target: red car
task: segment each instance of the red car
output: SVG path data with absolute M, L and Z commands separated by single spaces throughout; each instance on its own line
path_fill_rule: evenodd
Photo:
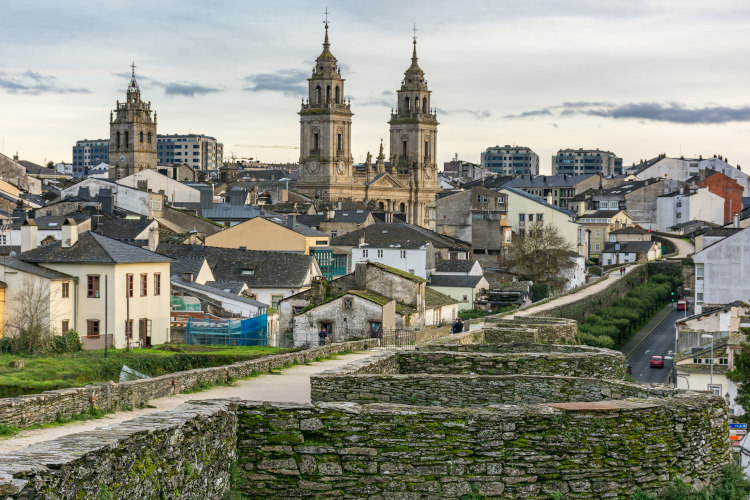
M 663 368 L 664 366 L 664 361 L 662 357 L 663 356 L 652 356 L 651 358 L 650 365 L 653 369 L 654 367 Z
M 677 301 L 677 310 L 686 310 L 687 306 L 687 301 L 682 299 Z

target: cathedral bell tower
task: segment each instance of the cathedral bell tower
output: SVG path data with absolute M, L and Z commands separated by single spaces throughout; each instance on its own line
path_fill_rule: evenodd
M 134 72 L 135 65 L 133 63 L 131 81 L 126 94 L 126 103 L 117 102 L 116 115 L 110 114 L 109 173 L 109 178 L 121 178 L 148 168 L 157 169 L 157 152 L 156 113 L 151 117 L 151 103 L 143 102 Z
M 398 103 L 396 111 L 392 110 L 389 122 L 390 128 L 390 167 L 396 169 L 399 174 L 408 174 L 411 187 L 409 205 L 407 211 L 407 222 L 424 226 L 428 215 L 427 206 L 434 198 L 434 193 L 438 191 L 436 162 L 437 140 L 437 123 L 436 115 L 431 109 L 431 93 L 428 89 L 424 74 L 418 64 L 415 34 L 411 66 L 406 71 L 398 93 Z
M 351 118 L 353 114 L 350 109 L 350 104 L 344 101 L 344 80 L 337 65 L 337 60 L 330 51 L 330 45 L 328 37 L 328 22 L 326 21 L 323 51 L 316 60 L 316 65 L 309 80 L 309 94 L 307 100 L 303 100 L 300 113 L 300 169 L 297 187 L 303 194 L 311 195 L 320 194 L 321 200 L 339 199 L 339 193 L 348 192 L 351 187 L 353 172 L 353 159 L 351 153 Z

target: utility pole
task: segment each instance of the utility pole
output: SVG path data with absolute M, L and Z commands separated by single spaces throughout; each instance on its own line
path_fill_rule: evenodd
M 105 306 L 105 329 L 104 327 L 105 333 L 104 337 L 105 343 L 105 358 L 108 354 L 108 275 L 105 275 L 105 285 L 104 294 L 105 302 L 104 300 Z

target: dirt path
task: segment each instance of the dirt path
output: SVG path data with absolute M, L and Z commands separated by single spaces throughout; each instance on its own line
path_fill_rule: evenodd
M 310 403 L 310 376 L 370 356 L 375 353 L 355 353 L 341 356 L 337 359 L 290 367 L 279 374 L 268 374 L 236 382 L 234 386 L 218 386 L 200 393 L 183 394 L 152 400 L 149 404 L 154 407 L 125 412 L 118 412 L 101 419 L 72 423 L 63 426 L 25 431 L 11 438 L 0 440 L 0 454 L 24 448 L 32 444 L 57 438 L 66 435 L 88 431 L 135 418 L 152 412 L 170 410 L 190 400 L 217 399 L 234 397 L 249 400 Z

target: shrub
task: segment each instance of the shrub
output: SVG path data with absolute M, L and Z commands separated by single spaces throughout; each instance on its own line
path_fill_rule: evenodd
M 529 291 L 533 293 L 533 302 L 537 302 L 544 299 L 548 298 L 550 294 L 549 285 L 545 283 L 538 283 L 531 286 Z
M 56 353 L 81 352 L 82 346 L 79 335 L 75 330 L 69 330 L 69 331 L 60 336 L 52 336 L 52 346 L 51 350 Z
M 579 330 L 576 339 L 579 344 L 586 345 L 594 347 L 606 348 L 610 349 L 614 347 L 614 341 L 611 337 L 604 335 L 600 336 L 596 336 L 589 333 L 583 332 Z

